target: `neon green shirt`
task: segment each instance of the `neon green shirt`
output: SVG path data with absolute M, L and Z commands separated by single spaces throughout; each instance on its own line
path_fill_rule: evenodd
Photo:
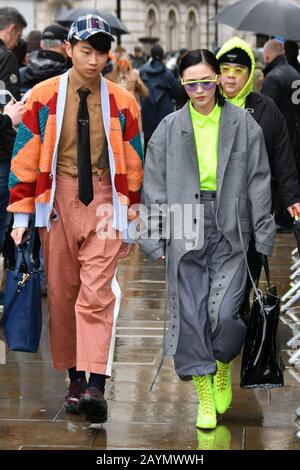
M 221 112 L 221 108 L 217 103 L 212 112 L 207 116 L 202 114 L 195 110 L 190 100 L 189 105 L 196 145 L 200 178 L 200 186 L 201 190 L 217 190 L 217 170 L 218 154 L 219 132 L 219 128 Z

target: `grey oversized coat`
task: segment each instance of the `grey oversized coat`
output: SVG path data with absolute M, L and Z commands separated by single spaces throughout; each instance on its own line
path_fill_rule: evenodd
M 147 229 L 141 230 L 140 246 L 149 259 L 156 260 L 165 254 L 170 322 L 164 346 L 164 354 L 172 355 L 176 352 L 179 334 L 179 304 L 177 278 L 179 261 L 188 251 L 200 249 L 203 239 L 201 232 L 200 183 L 196 147 L 188 102 L 182 109 L 166 117 L 160 124 L 149 141 L 146 158 L 142 202 L 148 209 L 148 216 L 142 209 L 141 218 L 144 223 L 151 222 L 151 238 L 147 237 Z M 215 276 L 211 287 L 208 305 L 212 332 L 216 328 L 218 320 L 218 312 L 225 293 L 243 259 L 237 224 L 237 210 L 240 216 L 245 247 L 247 249 L 252 229 L 255 237 L 257 251 L 266 255 L 271 255 L 275 239 L 275 224 L 271 213 L 270 170 L 262 130 L 248 112 L 227 102 L 222 108 L 220 124 L 217 175 L 216 220 L 218 229 L 231 244 L 233 254 L 223 264 Z M 182 237 L 175 236 L 174 207 L 189 207 L 183 221 L 184 228 Z M 162 236 L 162 228 L 167 225 L 169 229 Z M 161 211 L 160 205 L 164 205 Z

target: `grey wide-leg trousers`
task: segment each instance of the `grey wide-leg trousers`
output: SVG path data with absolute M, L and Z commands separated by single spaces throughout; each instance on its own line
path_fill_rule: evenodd
M 194 376 L 202 376 L 216 373 L 216 360 L 227 363 L 234 359 L 240 352 L 244 342 L 246 330 L 246 326 L 239 316 L 239 310 L 244 297 L 247 273 L 246 266 L 244 262 L 238 267 L 221 304 L 217 328 L 212 332 L 208 315 L 208 299 L 212 282 L 219 268 L 226 259 L 230 257 L 232 251 L 229 243 L 217 229 L 215 221 L 215 191 L 201 191 L 201 202 L 204 206 L 204 243 L 201 250 L 191 251 L 182 258 L 179 264 L 178 275 L 178 285 L 180 308 L 180 329 L 178 345 L 174 359 L 175 369 L 180 378 L 187 380 Z

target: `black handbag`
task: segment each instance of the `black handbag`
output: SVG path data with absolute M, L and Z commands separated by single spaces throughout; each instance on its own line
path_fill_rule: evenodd
M 238 225 L 243 251 L 247 265 L 248 272 L 254 289 L 254 297 L 250 313 L 250 318 L 247 330 L 242 358 L 240 387 L 248 389 L 255 388 L 263 388 L 261 389 L 280 387 L 284 385 L 284 379 L 283 375 L 284 367 L 280 352 L 280 348 L 278 334 L 278 326 L 280 310 L 280 300 L 277 294 L 276 286 L 271 286 L 270 279 L 268 260 L 267 256 L 261 255 L 262 259 L 267 281 L 267 290 L 264 295 L 257 287 L 253 280 L 248 264 L 242 237 L 241 225 L 238 216 Z
M 39 271 L 35 271 L 31 259 L 30 251 L 31 243 L 24 243 L 17 248 L 16 266 L 14 270 L 7 270 L 6 287 L 4 299 L 4 313 L 0 325 L 4 327 L 4 335 L 10 350 L 15 351 L 30 352 L 35 353 L 38 349 L 41 335 L 42 325 L 42 314 L 41 299 L 40 278 Z

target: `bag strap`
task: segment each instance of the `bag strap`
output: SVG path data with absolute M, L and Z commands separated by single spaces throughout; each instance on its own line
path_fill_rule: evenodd
M 15 279 L 20 272 L 21 265 L 23 265 L 27 273 L 31 273 L 34 269 L 34 266 L 32 260 L 35 235 L 34 223 L 31 221 L 27 230 L 27 234 L 26 241 L 17 246 L 16 250 L 17 252 L 16 262 L 15 269 Z
M 268 287 L 269 291 L 271 289 L 270 274 L 268 258 L 266 255 L 261 254 L 263 265 L 266 277 Z
M 257 298 L 259 302 L 261 307 L 263 307 L 263 304 L 261 299 L 261 295 L 253 279 L 249 266 L 245 249 L 242 233 L 241 223 L 240 221 L 238 209 L 238 197 L 237 200 L 236 206 L 237 210 L 236 212 L 238 229 L 241 245 L 247 269 L 256 297 Z M 267 269 L 267 274 L 266 272 L 268 282 L 269 284 L 269 273 L 268 264 L 266 265 Z
M 27 273 L 31 272 L 31 267 L 30 256 L 26 247 L 18 246 L 17 250 L 16 265 L 15 263 L 14 278 L 16 279 L 20 273 L 21 267 L 22 265 Z
M 239 235 L 241 243 L 241 245 L 245 261 L 247 268 L 248 273 L 255 293 L 257 297 L 259 297 L 259 293 L 256 285 L 253 279 L 249 266 L 245 249 L 242 233 L 240 220 L 238 215 L 237 217 L 237 220 Z

